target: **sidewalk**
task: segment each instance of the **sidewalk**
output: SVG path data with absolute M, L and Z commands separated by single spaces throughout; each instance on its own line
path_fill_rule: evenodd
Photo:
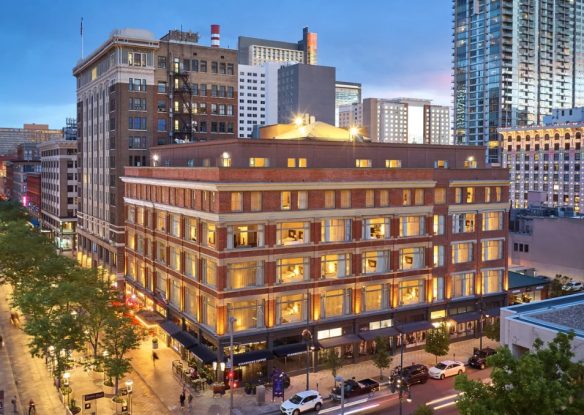
M 159 358 L 154 368 L 151 357 L 152 350 L 150 343 L 145 342 L 139 349 L 131 353 L 135 373 L 134 380 L 139 376 L 166 406 L 171 414 L 214 415 L 224 415 L 229 413 L 229 404 L 230 400 L 229 391 L 222 397 L 213 398 L 210 388 L 198 394 L 193 393 L 193 409 L 180 411 L 178 398 L 182 390 L 181 382 L 172 374 L 172 361 L 179 359 L 178 354 L 171 349 L 162 346 L 157 351 Z M 239 415 L 256 415 L 277 413 L 280 402 L 272 403 L 268 392 L 266 396 L 266 404 L 262 406 L 256 405 L 256 395 L 247 395 L 240 389 L 234 392 L 234 403 L 235 413 Z M 339 370 L 338 375 L 348 378 L 356 377 L 357 379 L 378 376 L 380 371 L 369 361 L 345 366 Z M 451 359 L 455 358 L 466 362 L 471 355 L 474 347 L 478 347 L 479 339 L 472 339 L 451 344 L 449 355 L 441 357 L 437 360 Z M 310 382 L 311 388 L 318 389 L 324 397 L 328 397 L 334 381 L 329 369 L 310 374 Z M 435 357 L 421 350 L 404 353 L 404 366 L 414 363 L 422 363 L 429 366 L 434 365 Z M 305 374 L 291 377 L 291 385 L 285 392 L 286 399 L 298 392 L 305 390 L 306 380 Z M 484 346 L 498 347 L 498 343 L 483 338 Z M 400 363 L 400 355 L 396 354 L 393 358 L 391 369 Z M 138 406 L 136 404 L 134 414 L 148 414 L 154 412 L 136 412 Z M 390 368 L 384 371 L 385 376 L 389 375 Z

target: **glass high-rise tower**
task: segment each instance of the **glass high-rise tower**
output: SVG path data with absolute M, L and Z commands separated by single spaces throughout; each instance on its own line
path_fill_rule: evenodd
M 498 127 L 517 127 L 542 123 L 543 116 L 551 113 L 552 108 L 569 108 L 584 104 L 584 69 L 583 20 L 584 0 L 453 0 L 454 25 L 453 68 L 454 131 L 455 143 L 488 146 L 488 161 L 497 162 L 499 158 L 499 146 Z

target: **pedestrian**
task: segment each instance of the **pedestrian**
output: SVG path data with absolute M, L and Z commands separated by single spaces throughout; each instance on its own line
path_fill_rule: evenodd
M 189 393 L 188 398 L 188 406 L 189 412 L 192 408 L 192 403 L 193 397 L 191 393 Z
M 17 414 L 17 398 L 18 397 L 14 396 L 11 401 L 13 408 L 13 414 Z
M 29 402 L 29 408 L 28 415 L 32 415 L 34 414 L 36 415 L 36 409 L 34 401 L 31 399 Z
M 180 394 L 179 399 L 181 408 L 184 408 L 185 402 L 185 394 L 183 389 L 183 392 Z
M 0 334 L 0 348 L 1 350 L 4 346 L 4 343 L 3 338 Z
M 156 352 L 153 351 L 152 354 L 153 365 L 155 366 L 156 360 L 160 359 L 159 358 Z

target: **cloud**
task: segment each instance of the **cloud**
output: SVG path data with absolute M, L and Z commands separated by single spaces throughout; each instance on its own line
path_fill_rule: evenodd
M 67 117 L 76 117 L 76 107 L 75 103 L 54 105 L 10 105 L 6 103 L 0 103 L 0 105 L 3 109 L 0 113 L 0 126 L 8 128 L 21 128 L 24 123 L 49 124 L 50 128 L 58 129 L 64 126 Z

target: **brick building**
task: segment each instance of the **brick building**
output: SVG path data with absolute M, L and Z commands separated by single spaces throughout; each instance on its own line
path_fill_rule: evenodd
M 149 147 L 165 144 L 217 139 L 234 138 L 237 119 L 237 50 L 200 45 L 198 33 L 171 30 L 159 40 L 146 30 L 126 29 L 116 31 L 97 49 L 76 65 L 72 73 L 77 79 L 77 100 L 79 188 L 78 213 L 78 261 L 87 266 L 102 267 L 112 279 L 124 277 L 124 218 L 122 185 L 119 180 L 125 166 L 144 166 L 152 164 Z
M 126 295 L 142 309 L 136 315 L 152 323 L 160 322 L 160 332 L 180 353 L 191 353 L 203 362 L 224 361 L 228 355 L 231 317 L 236 345 L 234 364 L 239 378 L 247 380 L 276 366 L 291 372 L 305 368 L 307 346 L 300 333 L 308 327 L 312 335 L 313 364 L 317 366 L 330 347 L 350 363 L 364 359 L 374 350 L 376 336 L 389 336 L 394 349 L 399 346 L 399 332 L 404 332 L 406 348 L 422 347 L 431 324 L 450 320 L 452 338 L 473 336 L 481 310 L 493 310 L 505 304 L 507 281 L 507 248 L 508 174 L 504 169 L 485 166 L 482 147 L 463 147 L 354 142 L 347 131 L 328 126 L 312 128 L 308 139 L 305 125 L 297 129 L 296 139 L 279 139 L 239 140 L 164 146 L 154 149 L 162 167 L 129 167 L 125 168 L 126 250 Z

